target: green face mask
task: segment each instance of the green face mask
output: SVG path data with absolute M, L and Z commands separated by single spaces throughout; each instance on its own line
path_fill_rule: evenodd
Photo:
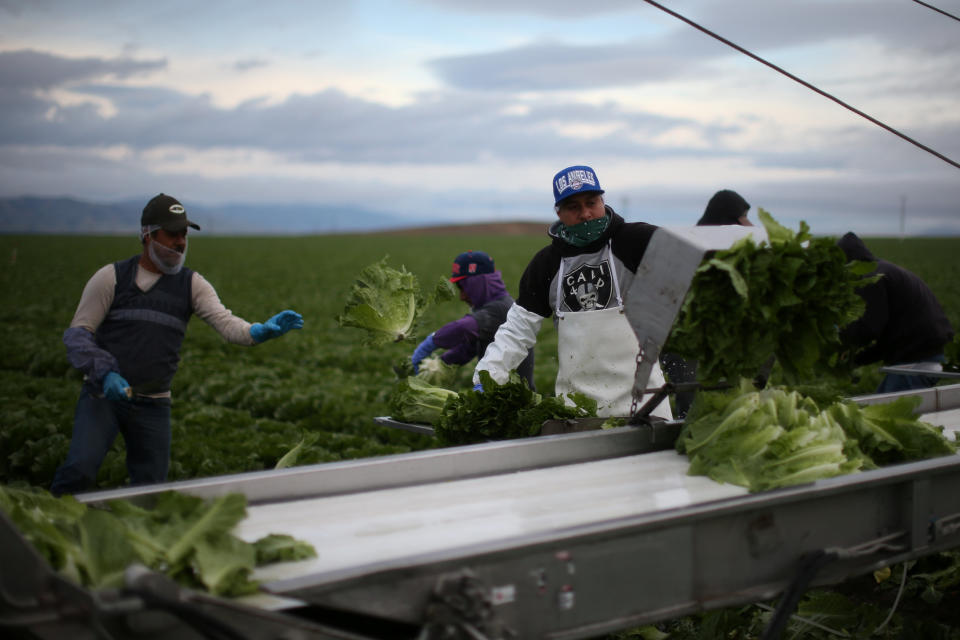
M 560 237 L 570 244 L 579 247 L 585 246 L 600 238 L 607 227 L 610 219 L 609 216 L 605 215 L 600 218 L 590 220 L 571 226 L 561 226 L 559 233 Z

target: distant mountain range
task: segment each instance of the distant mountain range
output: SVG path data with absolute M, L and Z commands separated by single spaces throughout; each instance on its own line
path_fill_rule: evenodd
M 187 214 L 206 232 L 228 235 L 239 234 L 297 234 L 355 232 L 406 228 L 439 223 L 435 220 L 405 220 L 385 213 L 361 209 L 314 205 L 267 204 L 258 205 L 232 204 L 214 207 L 191 206 Z M 0 233 L 95 234 L 99 235 L 126 234 L 138 231 L 140 214 L 146 201 L 124 201 L 109 203 L 96 203 L 65 197 L 58 198 L 18 197 L 0 199 Z

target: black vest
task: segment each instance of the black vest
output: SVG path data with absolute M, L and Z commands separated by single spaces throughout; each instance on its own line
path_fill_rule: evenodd
M 120 366 L 120 373 L 138 393 L 157 393 L 169 390 L 180 359 L 179 352 L 189 319 L 192 314 L 192 270 L 185 268 L 175 275 L 163 275 L 149 291 L 143 292 L 136 285 L 135 281 L 140 255 L 115 263 L 116 281 L 113 302 L 105 319 L 95 333 L 97 344 L 117 358 Z
M 490 301 L 471 313 L 477 322 L 478 326 L 477 359 L 482 358 L 489 344 L 493 342 L 497 329 L 506 319 L 507 314 L 514 301 L 512 297 L 507 294 L 497 299 Z M 517 372 L 520 377 L 526 380 L 530 388 L 535 390 L 533 375 L 534 363 L 534 351 L 530 348 L 526 357 L 517 368 Z

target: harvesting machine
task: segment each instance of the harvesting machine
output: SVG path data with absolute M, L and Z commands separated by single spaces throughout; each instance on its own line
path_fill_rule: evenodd
M 559 429 L 552 435 L 318 465 L 216 477 L 79 495 L 81 502 L 96 504 L 120 498 L 146 503 L 159 492 L 174 490 L 208 498 L 236 492 L 246 495 L 249 514 L 235 533 L 251 542 L 270 533 L 284 533 L 313 544 L 319 556 L 257 569 L 262 592 L 230 601 L 180 588 L 161 575 L 131 566 L 125 589 L 91 591 L 58 577 L 0 513 L 0 628 L 30 638 L 250 638 L 254 639 L 483 638 L 595 638 L 609 632 L 710 609 L 773 599 L 960 545 L 960 455 L 928 459 L 761 493 L 687 474 L 688 460 L 673 449 L 680 425 L 675 421 L 647 421 L 639 410 L 635 424 L 604 430 Z M 642 345 L 634 388 L 641 393 L 699 263 L 707 252 L 727 247 L 746 233 L 763 234 L 757 227 L 659 228 L 630 291 L 627 313 Z M 960 383 L 918 391 L 922 419 L 952 432 L 960 429 Z M 862 404 L 885 402 L 904 394 L 857 397 Z

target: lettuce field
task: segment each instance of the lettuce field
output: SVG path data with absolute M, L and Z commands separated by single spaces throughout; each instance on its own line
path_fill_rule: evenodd
M 489 251 L 512 293 L 529 258 L 545 243 L 546 235 L 403 235 L 385 234 L 294 237 L 205 237 L 202 232 L 191 235 L 187 264 L 212 282 L 226 306 L 249 321 L 263 321 L 282 309 L 294 309 L 304 315 L 304 329 L 255 347 L 232 346 L 196 317 L 190 322 L 173 388 L 173 443 L 170 479 L 175 480 L 271 468 L 309 434 L 309 444 L 301 449 L 296 464 L 309 464 L 418 450 L 435 446 L 431 438 L 375 425 L 373 417 L 388 414 L 387 399 L 395 379 L 392 365 L 410 354 L 422 336 L 468 311 L 461 301 L 442 302 L 428 309 L 414 340 L 374 348 L 363 346 L 363 331 L 336 325 L 354 278 L 363 267 L 388 255 L 387 264 L 414 272 L 424 289 L 446 274 L 455 254 L 468 249 Z M 48 486 L 69 445 L 73 409 L 80 386 L 80 375 L 67 362 L 60 335 L 69 324 L 86 280 L 102 265 L 140 252 L 137 237 L 0 236 L 0 291 L 2 295 L 0 339 L 0 483 Z M 960 282 L 956 260 L 957 238 L 869 239 L 873 252 L 915 271 L 930 284 L 947 310 L 955 327 L 960 327 Z M 551 392 L 556 369 L 556 336 L 550 322 L 544 324 L 536 354 L 537 390 Z M 127 482 L 122 439 L 118 438 L 97 479 L 101 489 L 120 486 Z M 473 367 L 461 367 L 459 382 L 466 389 Z
M 305 328 L 255 347 L 232 346 L 196 317 L 190 322 L 173 388 L 171 481 L 272 468 L 300 443 L 296 464 L 310 464 L 420 450 L 437 446 L 432 438 L 376 425 L 372 418 L 388 414 L 387 401 L 395 381 L 394 366 L 409 355 L 424 335 L 468 311 L 461 301 L 443 302 L 429 308 L 411 341 L 373 348 L 364 345 L 364 331 L 338 327 L 337 321 L 355 277 L 366 266 L 387 256 L 387 264 L 412 271 L 425 289 L 447 274 L 454 255 L 469 249 L 489 251 L 512 293 L 528 260 L 546 241 L 545 235 L 481 235 L 452 232 L 446 235 L 385 234 L 296 237 L 205 237 L 202 232 L 191 235 L 187 264 L 211 281 L 226 306 L 249 321 L 263 321 L 282 309 L 294 309 L 304 316 Z M 80 387 L 80 374 L 69 366 L 61 340 L 87 279 L 102 265 L 140 253 L 136 237 L 7 236 L 0 236 L 0 485 L 48 487 L 69 446 L 73 410 Z M 927 280 L 944 306 L 955 328 L 960 328 L 960 272 L 956 255 L 960 242 L 957 238 L 867 239 L 874 253 L 908 268 Z M 944 594 L 954 593 L 960 551 L 930 557 L 933 569 L 910 576 L 904 598 L 903 637 L 960 637 L 942 627 L 959 628 L 949 609 L 937 604 Z M 800 603 L 799 612 L 841 628 L 878 630 L 889 606 L 903 567 L 897 567 L 891 579 L 876 587 L 868 576 L 837 591 L 813 591 Z M 763 625 L 763 610 L 755 606 L 714 611 L 665 623 L 671 638 L 756 637 Z M 546 322 L 537 345 L 535 378 L 539 392 L 551 393 L 557 368 L 555 330 Z M 100 489 L 126 484 L 123 442 L 118 438 L 99 473 Z M 868 393 L 879 377 L 874 367 L 843 392 Z M 610 637 L 664 637 L 649 627 Z M 458 388 L 470 387 L 471 365 L 459 370 Z
M 508 285 L 515 288 L 527 260 L 543 242 L 540 237 L 416 236 L 384 235 L 297 237 L 207 237 L 191 234 L 187 265 L 203 274 L 215 287 L 226 306 L 249 321 L 263 321 L 282 309 L 294 309 L 304 315 L 305 328 L 253 348 L 228 344 L 199 318 L 190 320 L 173 389 L 173 444 L 170 480 L 271 468 L 310 432 L 320 436 L 299 452 L 298 465 L 410 451 L 435 446 L 430 438 L 375 425 L 373 417 L 387 414 L 386 402 L 395 378 L 393 364 L 414 351 L 416 340 L 373 348 L 362 346 L 362 330 L 337 327 L 336 315 L 342 311 L 351 282 L 363 267 L 386 256 L 391 267 L 406 266 L 426 288 L 448 272 L 453 258 L 463 250 L 477 249 L 491 252 Z M 81 376 L 67 362 L 61 336 L 69 324 L 86 280 L 102 265 L 140 252 L 137 237 L 0 236 L 2 315 L 0 351 L 0 482 L 47 486 L 67 451 Z M 121 437 L 103 464 L 98 481 L 100 488 L 121 486 L 127 481 Z M 416 339 L 468 311 L 465 304 L 456 299 L 430 307 Z M 555 341 L 547 328 L 539 355 L 537 386 L 550 390 L 555 372 Z M 465 386 L 472 371 L 465 366 L 460 373 Z

